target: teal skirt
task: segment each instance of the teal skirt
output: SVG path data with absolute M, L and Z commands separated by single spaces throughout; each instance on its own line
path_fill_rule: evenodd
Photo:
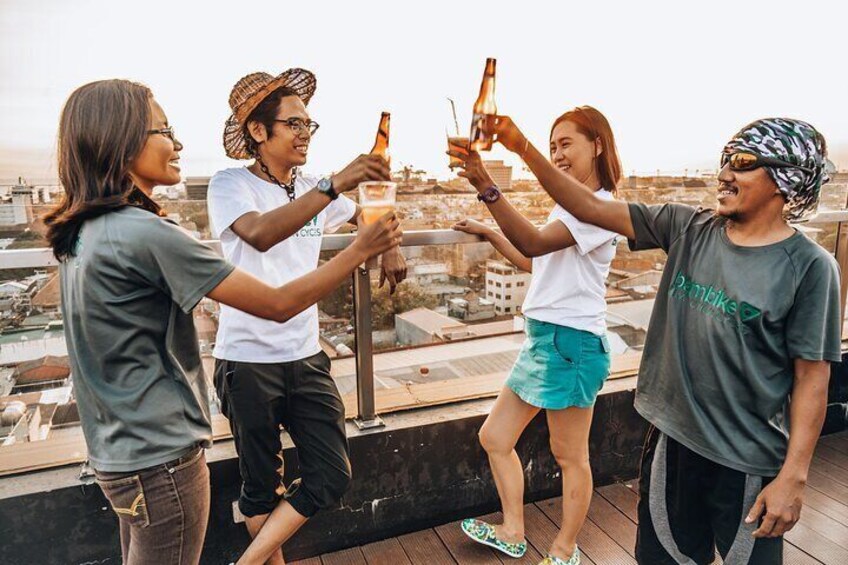
M 599 336 L 591 332 L 526 318 L 526 339 L 509 376 L 505 384 L 526 403 L 540 408 L 557 410 L 572 407 L 589 407 L 594 405 L 597 395 L 609 374 L 610 366 L 609 343 L 605 335 Z

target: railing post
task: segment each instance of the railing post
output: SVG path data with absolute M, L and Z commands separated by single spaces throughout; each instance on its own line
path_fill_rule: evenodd
M 358 266 L 353 275 L 354 313 L 356 352 L 357 397 L 358 413 L 354 421 L 359 429 L 366 429 L 385 426 L 383 422 L 376 413 L 376 402 L 374 380 L 372 333 L 370 267 L 375 266 L 376 261 L 372 260 L 365 265 Z
M 835 258 L 840 268 L 841 281 L 840 282 L 840 311 L 841 315 L 840 320 L 844 323 L 846 304 L 846 299 L 848 296 L 848 230 L 845 222 L 839 222 L 837 230 L 835 254 Z

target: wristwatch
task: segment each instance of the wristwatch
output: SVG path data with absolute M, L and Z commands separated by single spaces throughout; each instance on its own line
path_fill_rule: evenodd
M 336 200 L 339 196 L 333 187 L 333 183 L 332 178 L 323 178 L 318 182 L 317 187 L 319 192 L 328 196 L 332 200 Z
M 501 194 L 497 186 L 493 185 L 477 195 L 478 200 L 487 204 L 491 204 L 495 202 L 500 198 Z

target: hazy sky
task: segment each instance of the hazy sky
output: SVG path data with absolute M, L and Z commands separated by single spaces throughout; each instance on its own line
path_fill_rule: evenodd
M 410 164 L 446 178 L 445 134 L 449 118 L 448 95 L 456 99 L 461 126 L 465 132 L 487 55 L 498 59 L 496 100 L 500 112 L 512 115 L 532 141 L 545 147 L 552 118 L 578 104 L 592 104 L 606 114 L 613 126 L 626 172 L 679 171 L 714 166 L 723 143 L 742 125 L 761 116 L 783 115 L 807 119 L 825 134 L 839 167 L 848 169 L 848 129 L 846 59 L 847 9 L 843 3 L 808 0 L 801 2 L 714 1 L 704 2 L 472 2 L 429 0 L 415 2 L 167 1 L 0 0 L 0 153 L 36 150 L 45 156 L 55 151 L 55 133 L 61 105 L 73 88 L 92 80 L 121 77 L 149 84 L 184 144 L 183 171 L 187 175 L 208 174 L 234 163 L 224 156 L 220 141 L 230 88 L 241 76 L 261 69 L 275 74 L 294 65 L 316 72 L 319 90 L 308 109 L 322 127 L 312 142 L 307 168 L 315 172 L 336 171 L 356 155 L 370 149 L 381 110 L 392 111 L 392 165 Z M 499 148 L 490 158 L 512 158 Z

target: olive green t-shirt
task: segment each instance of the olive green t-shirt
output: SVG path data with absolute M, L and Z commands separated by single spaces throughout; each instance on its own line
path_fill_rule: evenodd
M 199 445 L 208 446 L 212 439 L 208 402 L 208 388 L 200 358 L 198 342 L 191 311 L 204 295 L 211 291 L 235 268 L 172 221 L 135 207 L 127 207 L 84 222 L 76 243 L 75 254 L 60 265 L 61 300 L 75 396 L 92 467 L 103 472 L 131 472 L 176 459 Z
M 669 254 L 650 321 L 640 368 L 635 403 L 638 412 L 661 431 L 702 456 L 736 470 L 761 476 L 776 476 L 786 456 L 789 428 L 788 402 L 793 383 L 795 359 L 841 361 L 839 277 L 838 266 L 831 255 L 799 231 L 781 242 L 758 247 L 744 247 L 733 244 L 725 233 L 726 221 L 710 211 L 677 204 L 650 206 L 633 202 L 629 207 L 636 238 L 629 243 L 632 250 L 661 248 Z

